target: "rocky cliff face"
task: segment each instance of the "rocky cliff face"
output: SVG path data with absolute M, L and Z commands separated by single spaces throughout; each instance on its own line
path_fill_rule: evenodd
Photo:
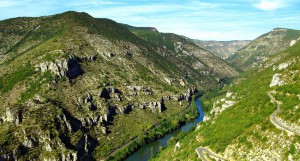
M 67 12 L 62 14 L 39 18 L 19 18 L 7 20 L 0 24 L 1 31 L 0 91 L 0 159 L 11 160 L 83 160 L 104 159 L 114 151 L 131 140 L 145 134 L 163 120 L 183 121 L 175 117 L 186 112 L 189 107 L 191 97 L 195 92 L 217 86 L 219 78 L 235 76 L 237 72 L 223 61 L 210 53 L 189 42 L 172 41 L 173 50 L 169 50 L 166 46 L 153 44 L 135 35 L 122 25 L 107 19 L 96 19 L 85 13 Z M 153 28 L 147 28 L 147 31 L 160 34 Z M 10 36 L 11 32 L 17 32 Z
M 243 40 L 225 41 L 209 41 L 193 40 L 196 44 L 210 51 L 217 56 L 225 60 L 226 59 L 231 56 L 235 54 L 239 49 L 241 49 L 247 45 L 252 41 L 248 40 Z
M 79 59 L 74 57 L 70 55 L 67 59 L 57 60 L 54 62 L 44 62 L 38 65 L 37 67 L 39 67 L 41 72 L 51 71 L 51 73 L 59 77 L 59 78 L 66 77 L 70 79 L 71 79 L 75 78 L 80 75 L 83 74 L 83 70 L 81 68 L 79 63 Z
M 243 48 L 239 50 L 233 55 L 227 59 L 230 62 L 245 71 L 250 69 L 262 63 L 269 56 L 284 50 L 293 45 L 300 39 L 300 31 L 296 30 L 287 29 L 281 28 L 276 28 L 271 31 L 261 36 L 254 40 L 246 46 Z

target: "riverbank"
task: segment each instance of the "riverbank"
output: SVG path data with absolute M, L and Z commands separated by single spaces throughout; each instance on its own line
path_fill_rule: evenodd
M 137 151 L 130 155 L 125 161 L 137 161 L 135 160 L 143 161 L 147 161 L 152 158 L 157 154 L 163 149 L 170 146 L 173 147 L 177 142 L 179 140 L 185 136 L 189 132 L 194 130 L 197 124 L 198 123 L 203 120 L 204 114 L 202 110 L 201 109 L 201 103 L 199 99 L 193 99 L 193 104 L 195 104 L 197 110 L 200 115 L 196 118 L 184 125 L 179 128 L 172 131 L 173 132 L 168 133 L 161 138 L 152 142 L 151 143 L 144 146 Z
M 149 144 L 154 141 L 164 137 L 167 134 L 177 129 L 179 129 L 185 125 L 192 120 L 195 120 L 199 115 L 195 101 L 195 97 L 199 98 L 199 95 L 194 95 L 193 97 L 190 105 L 185 112 L 177 116 L 164 121 L 158 125 L 157 125 L 152 129 L 148 131 L 143 133 L 136 138 L 127 143 L 123 145 L 118 149 L 113 152 L 110 156 L 105 159 L 109 160 L 113 160 L 115 161 L 119 160 L 123 160 L 138 150 L 142 147 Z M 189 116 L 188 118 L 186 117 Z

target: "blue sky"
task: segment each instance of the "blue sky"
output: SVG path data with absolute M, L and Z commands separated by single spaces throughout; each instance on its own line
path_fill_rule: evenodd
M 40 0 L 0 0 L 0 20 L 14 17 L 27 16 L 44 16 L 59 13 L 70 10 L 86 12 L 95 17 L 103 17 L 112 19 L 118 22 L 136 26 L 151 26 L 155 27 L 161 32 L 171 32 L 193 38 L 204 40 L 251 40 L 271 30 L 276 27 L 280 27 L 296 29 L 300 29 L 300 0 L 206 0 L 152 0 L 148 1 L 144 0 L 135 1 L 131 0 L 86 0 L 82 1 L 70 0 L 50 0 L 46 1 Z

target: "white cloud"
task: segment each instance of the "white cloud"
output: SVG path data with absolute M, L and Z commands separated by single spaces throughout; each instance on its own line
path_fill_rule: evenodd
M 253 4 L 254 7 L 265 11 L 271 11 L 276 10 L 280 8 L 283 8 L 287 6 L 284 2 L 284 0 L 260 0 L 260 2 L 258 3 Z
M 1 0 L 0 3 L 0 7 L 10 7 L 15 5 L 15 3 L 10 1 L 5 0 Z

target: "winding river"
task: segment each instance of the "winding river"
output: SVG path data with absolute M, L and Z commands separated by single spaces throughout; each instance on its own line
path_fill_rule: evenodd
M 157 153 L 159 151 L 159 147 L 166 147 L 167 145 L 168 140 L 173 136 L 180 132 L 181 130 L 186 131 L 188 131 L 191 127 L 195 126 L 200 122 L 202 121 L 204 117 L 204 113 L 201 108 L 201 103 L 198 97 L 195 101 L 199 114 L 200 114 L 199 117 L 181 127 L 181 128 L 175 130 L 169 133 L 162 138 L 161 138 L 142 147 L 137 151 L 130 155 L 125 161 L 146 161 L 150 159 L 151 157 L 151 148 L 153 148 L 153 154 Z

